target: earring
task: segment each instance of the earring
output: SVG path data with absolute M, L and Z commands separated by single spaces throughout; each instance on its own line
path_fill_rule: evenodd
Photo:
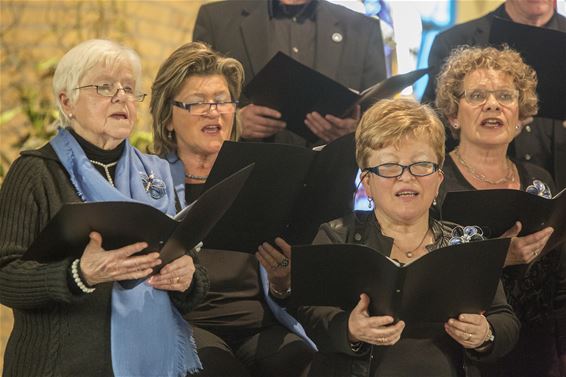
M 455 122 L 452 126 L 454 129 L 458 129 L 459 128 L 459 124 Z
M 173 141 L 173 132 L 172 130 L 168 130 L 167 135 L 167 139 L 171 141 L 172 139 Z
M 435 206 L 437 206 L 437 202 L 436 199 L 437 198 L 433 199 L 432 205 Z
M 373 198 L 369 197 L 368 198 L 368 207 L 370 210 L 373 206 Z
M 518 123 L 515 127 L 516 130 L 519 130 L 520 129 L 520 125 Z
M 68 114 L 69 119 L 73 119 L 73 114 L 71 113 Z

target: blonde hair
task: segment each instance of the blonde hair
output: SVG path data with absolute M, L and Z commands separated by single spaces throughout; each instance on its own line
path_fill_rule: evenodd
M 67 52 L 61 59 L 58 64 L 53 77 L 53 91 L 60 115 L 60 124 L 64 127 L 70 126 L 71 121 L 68 115 L 64 111 L 58 95 L 64 92 L 73 104 L 77 100 L 78 94 L 77 87 L 79 87 L 82 79 L 90 70 L 99 65 L 111 66 L 126 63 L 131 66 L 137 86 L 141 81 L 141 63 L 138 54 L 132 49 L 110 40 L 94 39 L 80 43 Z
M 153 117 L 152 125 L 154 136 L 154 152 L 161 156 L 177 150 L 176 140 L 167 138 L 167 125 L 172 121 L 172 101 L 182 87 L 186 79 L 193 75 L 221 75 L 226 79 L 232 100 L 237 100 L 240 95 L 244 78 L 244 71 L 241 63 L 234 59 L 225 57 L 214 51 L 205 44 L 198 42 L 192 42 L 184 45 L 175 50 L 163 63 L 159 69 L 152 87 L 152 94 L 150 104 L 150 110 Z M 237 140 L 238 136 L 237 116 L 235 116 L 235 123 L 229 140 Z
M 520 119 L 524 119 L 536 114 L 538 110 L 536 89 L 537 81 L 536 72 L 523 61 L 519 53 L 505 45 L 502 49 L 491 47 L 477 47 L 461 46 L 453 51 L 442 68 L 437 80 L 436 101 L 436 106 L 447 119 L 456 118 L 459 110 L 459 102 L 464 92 L 463 85 L 466 75 L 479 69 L 491 69 L 505 73 L 511 76 L 515 86 L 519 93 L 518 106 Z M 452 133 L 455 137 L 459 137 L 459 130 L 450 126 Z
M 443 165 L 445 154 L 445 135 L 444 126 L 436 114 L 429 106 L 421 104 L 411 99 L 399 98 L 397 99 L 388 99 L 377 102 L 365 112 L 356 130 L 355 138 L 356 144 L 356 158 L 358 165 L 361 169 L 367 168 L 372 151 L 391 146 L 398 146 L 408 137 L 426 141 L 431 145 L 437 157 L 439 166 Z

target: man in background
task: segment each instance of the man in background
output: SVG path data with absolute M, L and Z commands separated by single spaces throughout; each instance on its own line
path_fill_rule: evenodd
M 193 40 L 209 43 L 213 49 L 237 59 L 243 64 L 247 83 L 256 75 L 277 52 L 281 51 L 303 64 L 316 70 L 347 87 L 361 91 L 387 78 L 380 21 L 323 0 L 243 0 L 238 1 L 224 1 L 204 5 L 200 8 L 194 29 Z M 262 139 L 306 146 L 306 141 L 293 133 L 285 130 L 286 125 L 279 112 L 267 107 L 247 104 L 240 110 L 243 139 Z M 323 142 L 329 142 L 341 136 L 354 131 L 359 118 L 359 110 L 350 118 L 340 118 L 330 115 L 323 116 L 316 112 L 308 113 L 304 123 Z

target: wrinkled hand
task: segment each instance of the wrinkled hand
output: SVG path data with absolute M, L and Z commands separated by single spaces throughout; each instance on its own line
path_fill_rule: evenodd
M 176 259 L 163 267 L 158 274 L 151 277 L 147 282 L 155 288 L 163 290 L 184 292 L 190 287 L 195 270 L 195 267 L 192 256 L 185 255 Z
M 467 349 L 472 349 L 480 347 L 486 340 L 489 330 L 490 325 L 485 316 L 478 314 L 460 314 L 458 319 L 449 319 L 444 325 L 445 331 L 457 342 Z
M 394 345 L 400 338 L 406 324 L 402 320 L 393 325 L 394 319 L 390 316 L 379 316 L 369 317 L 368 308 L 370 300 L 366 294 L 361 294 L 359 302 L 350 314 L 348 321 L 348 333 L 349 341 L 353 343 L 359 341 L 380 346 L 385 346 Z
M 360 119 L 361 109 L 359 105 L 357 105 L 351 118 L 341 118 L 331 115 L 327 115 L 324 117 L 317 112 L 307 113 L 305 121 L 305 125 L 317 136 L 322 140 L 327 143 L 347 134 L 354 132 Z
M 149 246 L 145 242 L 141 242 L 133 244 L 114 250 L 106 250 L 102 248 L 102 236 L 96 232 L 91 232 L 89 236 L 90 240 L 85 249 L 80 259 L 80 267 L 82 275 L 89 286 L 94 286 L 101 283 L 113 281 L 117 281 L 143 278 L 147 276 L 152 272 L 154 267 L 160 264 L 159 253 L 156 252 L 141 256 L 131 256 Z
M 291 287 L 291 246 L 286 241 L 281 238 L 277 237 L 274 242 L 278 246 L 279 250 L 266 242 L 259 246 L 256 255 L 257 259 L 267 272 L 270 284 L 278 291 L 283 292 Z
M 261 139 L 269 137 L 277 133 L 286 127 L 286 123 L 280 119 L 282 114 L 273 109 L 267 107 L 251 104 L 244 107 L 240 110 L 240 119 L 242 127 L 242 137 L 248 139 Z
M 516 221 L 515 225 L 505 232 L 500 238 L 512 237 L 510 245 L 507 254 L 504 266 L 507 266 L 521 264 L 527 264 L 533 261 L 541 252 L 553 233 L 553 228 L 548 227 L 537 232 L 521 237 L 517 237 L 522 228 L 522 224 Z

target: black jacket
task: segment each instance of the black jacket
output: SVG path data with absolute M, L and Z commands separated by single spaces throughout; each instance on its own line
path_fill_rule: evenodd
M 315 66 L 311 67 L 349 88 L 361 91 L 385 79 L 386 73 L 383 43 L 379 20 L 357 13 L 346 8 L 323 0 L 312 0 L 317 2 L 315 10 L 316 36 L 315 47 Z M 271 1 L 259 0 L 230 0 L 201 5 L 194 28 L 193 40 L 208 43 L 213 49 L 239 60 L 243 65 L 247 84 L 270 60 L 268 44 L 270 17 L 268 7 Z M 283 131 L 276 141 L 293 144 L 305 144 L 296 135 Z M 338 32 L 343 38 L 338 42 L 334 41 L 333 37 Z
M 347 337 L 347 330 L 349 313 L 337 308 L 327 307 L 305 307 L 299 309 L 297 314 L 308 334 L 318 346 L 320 351 L 315 357 L 311 376 L 366 376 L 367 372 L 369 356 L 367 352 L 360 355 L 352 352 Z M 417 337 L 409 338 L 402 335 L 401 340 L 387 351 L 393 354 L 399 352 L 394 358 L 416 358 L 418 363 L 423 354 L 419 349 L 424 343 L 428 347 L 438 347 L 456 356 L 452 366 L 462 376 L 480 376 L 479 364 L 492 362 L 510 351 L 515 343 L 519 332 L 519 323 L 506 300 L 500 283 L 491 308 L 485 314 L 497 337 L 490 352 L 483 354 L 473 351 L 465 351 L 454 341 L 447 334 L 433 341 L 424 342 Z M 314 243 L 320 244 L 335 243 L 358 243 L 367 245 L 389 256 L 392 242 L 390 238 L 383 236 L 373 212 L 357 212 L 352 215 L 322 225 Z M 435 244 L 430 247 L 431 251 L 440 247 L 446 246 L 452 230 L 451 224 L 431 220 L 431 227 L 435 237 Z M 411 375 L 423 375 L 423 371 L 419 369 L 411 371 Z M 432 361 L 422 359 L 422 365 L 428 365 Z M 442 376 L 443 367 L 433 374 Z M 398 348 L 406 351 L 397 351 Z M 410 354 L 404 352 L 410 350 Z

